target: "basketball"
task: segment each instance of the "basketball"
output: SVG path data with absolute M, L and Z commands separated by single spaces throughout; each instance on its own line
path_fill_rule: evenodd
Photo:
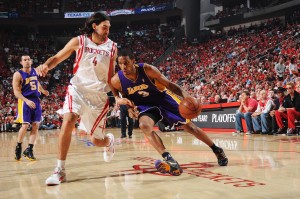
M 202 107 L 200 102 L 196 99 L 192 97 L 187 97 L 182 100 L 179 105 L 179 112 L 181 115 L 183 117 L 187 119 L 191 119 L 195 118 L 201 113 Z

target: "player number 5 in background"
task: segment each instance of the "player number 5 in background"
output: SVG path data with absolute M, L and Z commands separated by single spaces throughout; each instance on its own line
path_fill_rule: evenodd
M 30 82 L 31 91 L 32 90 L 36 90 L 37 89 L 36 84 L 35 82 Z

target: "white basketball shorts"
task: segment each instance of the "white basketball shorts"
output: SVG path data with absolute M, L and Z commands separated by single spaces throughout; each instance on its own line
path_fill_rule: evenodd
M 109 109 L 109 102 L 107 94 L 103 92 L 92 93 L 84 91 L 79 92 L 79 91 L 75 89 L 72 85 L 69 85 L 67 91 L 63 107 L 63 113 L 75 113 L 79 115 L 81 119 L 80 124 L 81 128 L 91 135 L 98 139 L 103 139 L 105 135 L 104 131 L 106 123 L 106 116 Z

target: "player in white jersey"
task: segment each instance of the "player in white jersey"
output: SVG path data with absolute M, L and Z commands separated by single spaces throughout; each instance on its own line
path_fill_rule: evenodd
M 65 162 L 70 144 L 73 127 L 80 116 L 82 125 L 91 135 L 91 140 L 96 146 L 105 147 L 104 152 L 104 161 L 110 162 L 114 154 L 114 136 L 110 134 L 105 135 L 104 132 L 106 115 L 108 111 L 109 105 L 107 93 L 110 90 L 108 84 L 111 78 L 114 73 L 114 69 L 117 52 L 116 44 L 108 38 L 110 26 L 110 21 L 109 17 L 102 13 L 98 12 L 93 14 L 90 18 L 88 18 L 83 29 L 81 29 L 82 35 L 73 38 L 67 43 L 65 47 L 52 57 L 51 57 L 42 65 L 37 68 L 37 73 L 41 76 L 45 76 L 49 70 L 53 69 L 60 63 L 69 57 L 75 50 L 76 54 L 73 70 L 74 75 L 70 82 L 64 104 L 63 109 L 63 122 L 59 138 L 59 146 L 57 164 L 53 174 L 46 180 L 46 185 L 57 185 L 66 181 L 65 166 Z

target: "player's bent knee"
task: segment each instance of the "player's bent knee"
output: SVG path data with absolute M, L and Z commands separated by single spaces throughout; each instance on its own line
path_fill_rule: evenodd
M 139 128 L 143 131 L 152 132 L 153 127 L 148 124 L 144 122 L 140 122 L 139 124 Z

